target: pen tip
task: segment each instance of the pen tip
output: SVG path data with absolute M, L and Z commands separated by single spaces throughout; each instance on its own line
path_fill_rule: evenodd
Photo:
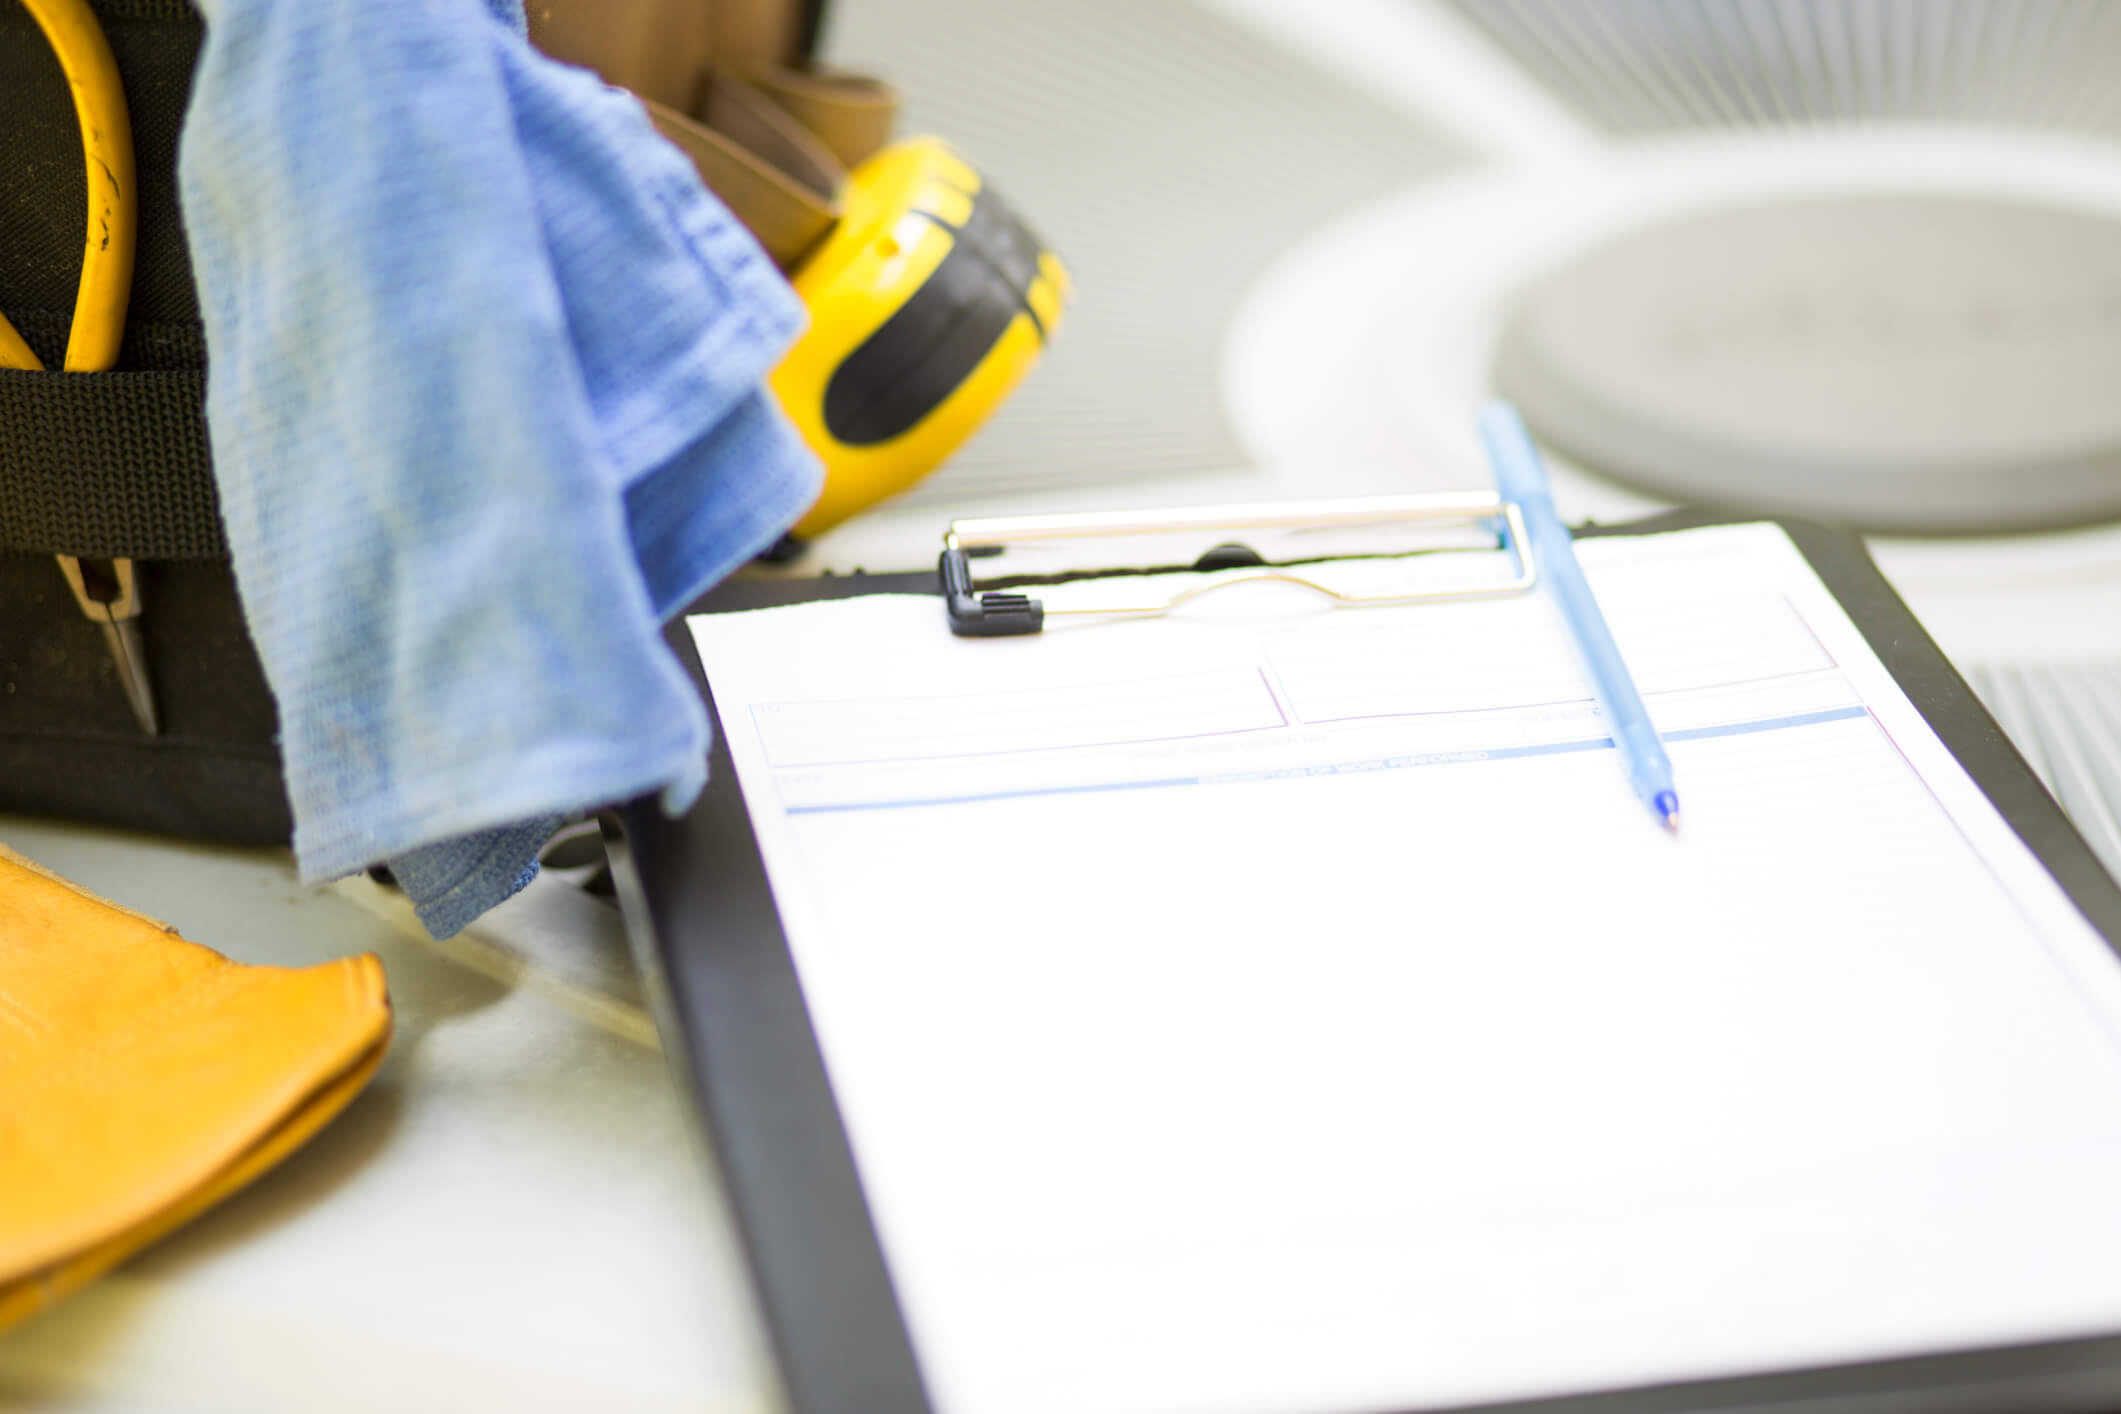
M 1680 821 L 1679 804 L 1675 792 L 1667 790 L 1658 793 L 1654 798 L 1652 803 L 1667 831 L 1674 834 L 1678 832 Z

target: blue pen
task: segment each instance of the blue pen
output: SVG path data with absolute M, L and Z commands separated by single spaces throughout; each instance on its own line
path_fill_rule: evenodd
M 1574 554 L 1571 534 L 1555 512 L 1545 466 L 1517 410 L 1505 401 L 1494 401 L 1481 411 L 1479 426 L 1499 495 L 1519 505 L 1538 575 L 1551 586 L 1574 635 L 1634 789 L 1670 831 L 1678 830 L 1679 808 L 1670 761 Z

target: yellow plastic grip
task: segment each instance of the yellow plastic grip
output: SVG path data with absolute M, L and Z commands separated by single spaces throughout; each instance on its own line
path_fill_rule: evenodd
M 915 137 L 888 146 L 856 168 L 843 195 L 844 215 L 825 240 L 792 275 L 792 283 L 810 313 L 810 327 L 768 379 L 769 385 L 796 429 L 822 462 L 826 474 L 820 498 L 793 529 L 797 538 L 809 540 L 932 472 L 985 422 L 1039 359 L 1062 318 L 1070 287 L 1063 265 L 986 188 L 979 173 L 939 139 Z M 993 334 L 947 382 L 903 399 L 902 417 L 860 435 L 834 418 L 835 384 L 865 385 L 886 397 L 936 382 L 932 354 L 962 354 L 964 308 L 916 310 L 923 318 L 902 318 L 907 308 L 942 294 L 954 259 L 975 271 L 1002 274 L 997 258 L 1008 264 L 1007 281 L 977 282 Z
M 83 146 L 88 204 L 84 256 L 64 365 L 68 371 L 103 371 L 115 364 L 122 341 L 133 273 L 137 227 L 134 156 L 129 116 L 116 64 L 104 32 L 84 0 L 22 0 L 56 55 L 72 93 Z M 34 369 L 41 366 L 17 332 L 0 315 L 0 366 Z

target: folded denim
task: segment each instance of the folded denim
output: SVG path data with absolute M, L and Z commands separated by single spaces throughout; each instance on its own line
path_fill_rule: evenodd
M 305 878 L 328 878 L 388 860 L 433 932 L 448 935 L 528 881 L 543 837 L 562 814 L 653 792 L 680 809 L 703 785 L 708 726 L 702 704 L 660 634 L 664 619 L 774 540 L 816 497 L 820 472 L 761 384 L 803 322 L 800 303 L 756 244 L 626 95 L 531 50 L 510 0 L 368 0 L 356 6 L 196 0 L 208 26 L 180 151 L 180 189 L 211 355 L 207 409 L 221 503 L 247 619 L 278 702 L 298 862 Z

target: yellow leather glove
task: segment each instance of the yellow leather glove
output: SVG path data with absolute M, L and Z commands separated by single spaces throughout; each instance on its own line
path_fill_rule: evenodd
M 371 1077 L 387 1046 L 392 1020 L 380 961 L 369 954 L 302 969 L 240 965 L 182 938 L 163 924 L 97 898 L 0 847 L 0 1330 L 59 1299 L 210 1207 L 282 1159 L 342 1109 Z

